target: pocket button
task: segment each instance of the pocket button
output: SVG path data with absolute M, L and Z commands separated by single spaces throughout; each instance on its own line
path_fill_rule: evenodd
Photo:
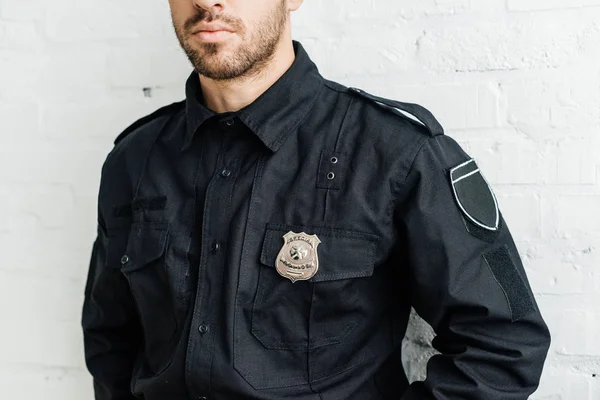
M 209 329 L 208 326 L 203 324 L 199 326 L 199 331 L 202 335 L 203 334 L 207 333 Z

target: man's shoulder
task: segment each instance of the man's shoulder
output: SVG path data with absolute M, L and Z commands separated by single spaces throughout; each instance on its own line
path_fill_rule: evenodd
M 132 136 L 133 132 L 143 131 L 154 128 L 155 123 L 159 122 L 164 119 L 170 117 L 181 110 L 184 106 L 186 100 L 182 100 L 161 107 L 150 113 L 140 118 L 131 124 L 118 135 L 114 140 L 115 147 L 127 137 Z
M 107 155 L 102 167 L 102 181 L 107 181 L 112 186 L 122 181 L 123 185 L 132 184 L 140 170 L 148 152 L 156 138 L 170 119 L 183 109 L 185 101 L 179 101 L 163 106 L 133 122 L 114 139 L 114 145 L 111 151 Z M 127 180 L 133 181 L 126 183 Z
M 419 104 L 403 102 L 397 100 L 381 97 L 355 87 L 347 87 L 339 83 L 327 80 L 325 85 L 342 96 L 349 96 L 350 104 L 347 114 L 347 120 L 352 122 L 345 124 L 348 133 L 358 146 L 367 146 L 383 164 L 389 165 L 394 174 L 396 180 L 403 181 L 420 149 L 428 142 L 437 142 L 443 138 L 450 138 L 444 134 L 443 127 L 429 110 Z
M 348 87 L 335 81 L 327 80 L 324 83 L 332 90 L 355 97 L 356 101 L 362 103 L 367 124 L 370 119 L 376 120 L 378 124 L 383 124 L 387 125 L 391 128 L 397 127 L 402 128 L 414 128 L 415 131 L 426 136 L 436 136 L 445 134 L 442 126 L 435 117 L 431 111 L 419 104 L 404 102 L 375 95 L 360 88 L 354 87 Z

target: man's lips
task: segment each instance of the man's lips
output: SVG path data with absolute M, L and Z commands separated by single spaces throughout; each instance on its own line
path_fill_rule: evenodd
M 220 31 L 233 32 L 233 29 L 230 28 L 225 25 L 217 24 L 214 24 L 210 25 L 201 25 L 197 27 L 192 32 L 192 34 L 196 34 L 200 32 L 218 32 Z
M 202 31 L 198 31 L 192 36 L 201 42 L 210 43 L 214 43 L 223 41 L 230 37 L 234 33 L 230 31 L 223 30 L 211 31 L 206 30 Z

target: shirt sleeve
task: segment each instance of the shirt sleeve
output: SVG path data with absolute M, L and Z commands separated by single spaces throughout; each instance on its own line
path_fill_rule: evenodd
M 431 344 L 440 352 L 428 360 L 426 379 L 412 383 L 400 400 L 526 400 L 537 388 L 550 343 L 550 334 L 537 305 L 520 258 L 508 228 L 497 206 L 495 196 L 474 162 L 452 138 L 440 135 L 426 139 L 416 156 L 401 186 L 404 197 L 396 204 L 395 221 L 406 256 L 411 300 L 415 311 L 432 326 L 436 335 Z M 497 212 L 497 228 L 481 223 L 481 215 L 492 217 Z M 451 172 L 461 165 L 469 168 L 458 179 L 451 178 Z
M 130 386 L 133 366 L 142 335 L 136 310 L 128 284 L 119 267 L 106 260 L 109 240 L 99 211 L 98 233 L 93 244 L 88 273 L 82 313 L 85 359 L 87 367 L 93 377 L 95 400 L 133 400 L 137 398 L 131 393 Z

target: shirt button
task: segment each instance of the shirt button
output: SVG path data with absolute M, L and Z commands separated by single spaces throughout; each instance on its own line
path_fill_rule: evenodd
M 200 325 L 198 329 L 201 334 L 203 334 L 207 333 L 209 329 L 208 326 L 203 324 L 204 325 Z
M 208 400 L 207 397 L 203 396 L 201 396 L 196 399 L 198 400 Z
M 211 246 L 211 251 L 213 254 L 218 252 L 220 248 L 220 243 L 218 241 L 214 241 Z
M 235 121 L 233 118 L 228 118 L 230 119 L 224 119 L 219 121 L 220 126 L 224 129 L 226 129 L 234 125 Z
M 121 262 L 122 264 L 126 264 L 129 260 L 129 259 L 128 255 L 123 255 L 121 258 Z
M 231 171 L 228 169 L 223 169 L 221 172 L 221 176 L 225 177 L 225 178 L 230 176 L 231 175 Z

